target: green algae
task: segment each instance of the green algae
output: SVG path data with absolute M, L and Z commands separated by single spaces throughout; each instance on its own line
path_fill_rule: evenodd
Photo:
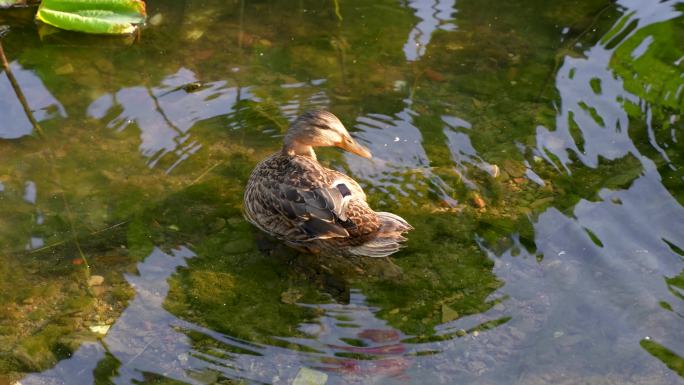
M 684 359 L 671 350 L 659 343 L 649 339 L 645 339 L 640 342 L 641 347 L 660 360 L 672 370 L 679 374 L 680 376 L 684 376 Z
M 625 108 L 632 116 L 642 118 L 635 120 L 640 123 L 630 126 L 630 135 L 641 152 L 648 155 L 656 164 L 666 187 L 680 202 L 684 202 L 682 191 L 684 181 L 681 169 L 671 166 L 682 161 L 682 143 L 673 132 L 680 125 L 682 106 L 681 90 L 684 85 L 679 64 L 684 53 L 679 42 L 683 36 L 682 19 L 669 22 L 656 23 L 637 31 L 619 45 L 611 64 L 615 72 L 625 79 L 625 89 L 648 103 L 649 107 L 648 112 L 642 110 L 631 102 L 625 102 Z

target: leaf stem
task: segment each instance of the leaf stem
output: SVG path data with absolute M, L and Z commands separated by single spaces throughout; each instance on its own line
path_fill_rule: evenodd
M 42 128 L 35 118 L 25 97 L 16 79 L 13 74 L 3 48 L 1 38 L 0 41 L 0 62 L 25 112 L 27 117 L 33 126 L 39 138 L 45 140 L 46 138 Z M 67 218 L 72 232 L 74 236 L 73 240 L 78 250 L 80 256 L 85 263 L 86 267 L 85 272 L 86 278 L 90 278 L 90 265 L 87 258 L 80 245 L 80 243 L 76 234 L 72 211 L 62 188 L 61 196 L 67 214 Z M 46 143 L 48 161 L 54 171 L 55 157 L 54 153 L 48 143 Z M 54 172 L 56 181 L 61 189 L 63 186 L 59 172 Z
M 28 119 L 38 134 L 39 136 L 43 137 L 44 135 L 42 128 L 33 115 L 33 114 L 23 92 L 20 87 L 17 80 L 14 75 L 10 67 L 10 65 L 5 55 L 2 43 L 0 39 L 0 61 L 4 70 L 13 89 Z
M 335 13 L 339 21 L 342 21 L 343 19 L 340 9 L 339 0 L 333 0 L 335 9 Z

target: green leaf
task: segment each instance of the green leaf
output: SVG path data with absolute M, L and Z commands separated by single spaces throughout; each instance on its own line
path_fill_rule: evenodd
M 137 24 L 143 23 L 145 19 L 145 3 L 139 0 L 43 0 L 35 18 L 45 23 L 61 29 L 96 34 L 129 34 L 135 31 Z
M 132 13 L 145 15 L 145 3 L 141 0 L 43 0 L 41 6 L 53 10 L 67 12 L 75 12 L 81 10 L 107 10 L 122 13 Z

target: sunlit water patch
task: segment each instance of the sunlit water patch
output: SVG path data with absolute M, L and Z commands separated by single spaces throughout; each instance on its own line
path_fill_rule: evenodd
M 434 174 L 430 168 L 430 161 L 422 146 L 422 134 L 412 121 L 416 113 L 407 107 L 393 117 L 376 114 L 371 114 L 358 118 L 355 128 L 359 130 L 358 136 L 361 142 L 368 146 L 375 157 L 372 163 L 350 154 L 345 154 L 346 161 L 353 173 L 359 177 L 369 182 L 371 191 L 376 189 L 392 196 L 401 195 L 414 197 L 418 199 L 425 196 L 427 190 L 433 191 L 446 201 L 452 201 L 447 192 L 449 188 L 440 177 Z
M 537 248 L 545 257 L 540 263 L 520 245 L 497 258 L 496 274 L 508 283 L 496 295 L 505 299 L 501 305 L 512 319 L 508 325 L 515 329 L 520 346 L 536 346 L 532 357 L 514 349 L 504 360 L 506 369 L 520 374 L 522 380 L 561 381 L 561 377 L 580 370 L 598 376 L 609 372 L 619 382 L 677 383 L 681 380 L 663 366 L 648 359 L 648 354 L 639 344 L 643 341 L 656 341 L 680 354 L 684 335 L 681 328 L 681 300 L 668 286 L 666 279 L 682 269 L 682 257 L 668 246 L 668 239 L 682 239 L 679 235 L 684 229 L 684 213 L 667 191 L 655 184 L 652 176 L 643 176 L 633 182 L 629 189 L 619 191 L 601 190 L 599 202 L 581 201 L 569 218 L 552 208 L 538 218 L 535 225 Z M 527 364 L 545 361 L 555 362 L 553 371 Z M 640 226 L 648 220 L 647 228 Z M 662 303 L 673 304 L 662 308 Z
M 413 8 L 420 21 L 411 31 L 407 41 L 404 46 L 404 51 L 407 60 L 414 61 L 419 59 L 424 55 L 429 44 L 433 33 L 439 29 L 449 31 L 456 28 L 453 22 L 453 15 L 456 11 L 455 6 L 456 0 L 413 0 L 408 3 L 409 7 Z

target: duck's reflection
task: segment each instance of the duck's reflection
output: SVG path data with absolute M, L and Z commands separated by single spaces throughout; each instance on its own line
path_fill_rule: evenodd
M 391 326 L 385 321 L 377 318 L 375 314 L 379 309 L 368 306 L 364 295 L 357 290 L 351 290 L 349 304 L 304 305 L 318 308 L 323 314 L 318 320 L 317 324 L 300 324 L 300 329 L 312 338 L 287 339 L 320 352 L 309 364 L 314 367 L 337 374 L 350 384 L 368 384 L 387 377 L 400 377 L 405 375 L 405 370 L 413 363 L 413 358 L 408 355 L 412 348 L 403 342 L 408 336 Z
M 408 337 L 375 316 L 378 309 L 367 306 L 364 297 L 360 292 L 352 290 L 349 304 L 299 305 L 318 309 L 322 315 L 313 323 L 300 324 L 299 329 L 306 337 L 277 339 L 308 348 L 308 352 L 246 342 L 213 331 L 177 318 L 162 307 L 169 290 L 168 278 L 180 267 L 186 266 L 186 259 L 196 257 L 188 248 L 181 247 L 168 254 L 156 248 L 138 267 L 139 275 L 127 275 L 126 278 L 136 291 L 136 296 L 100 342 L 86 342 L 68 359 L 62 361 L 55 367 L 42 373 L 31 374 L 21 380 L 21 385 L 56 384 L 84 385 L 104 380 L 117 384 L 129 384 L 157 377 L 163 377 L 193 384 L 210 383 L 220 378 L 240 378 L 260 383 L 289 384 L 303 365 L 329 372 L 332 376 L 327 384 L 368 384 L 389 378 L 402 379 L 413 360 L 417 348 L 400 342 Z M 108 371 L 102 367 L 115 368 Z

